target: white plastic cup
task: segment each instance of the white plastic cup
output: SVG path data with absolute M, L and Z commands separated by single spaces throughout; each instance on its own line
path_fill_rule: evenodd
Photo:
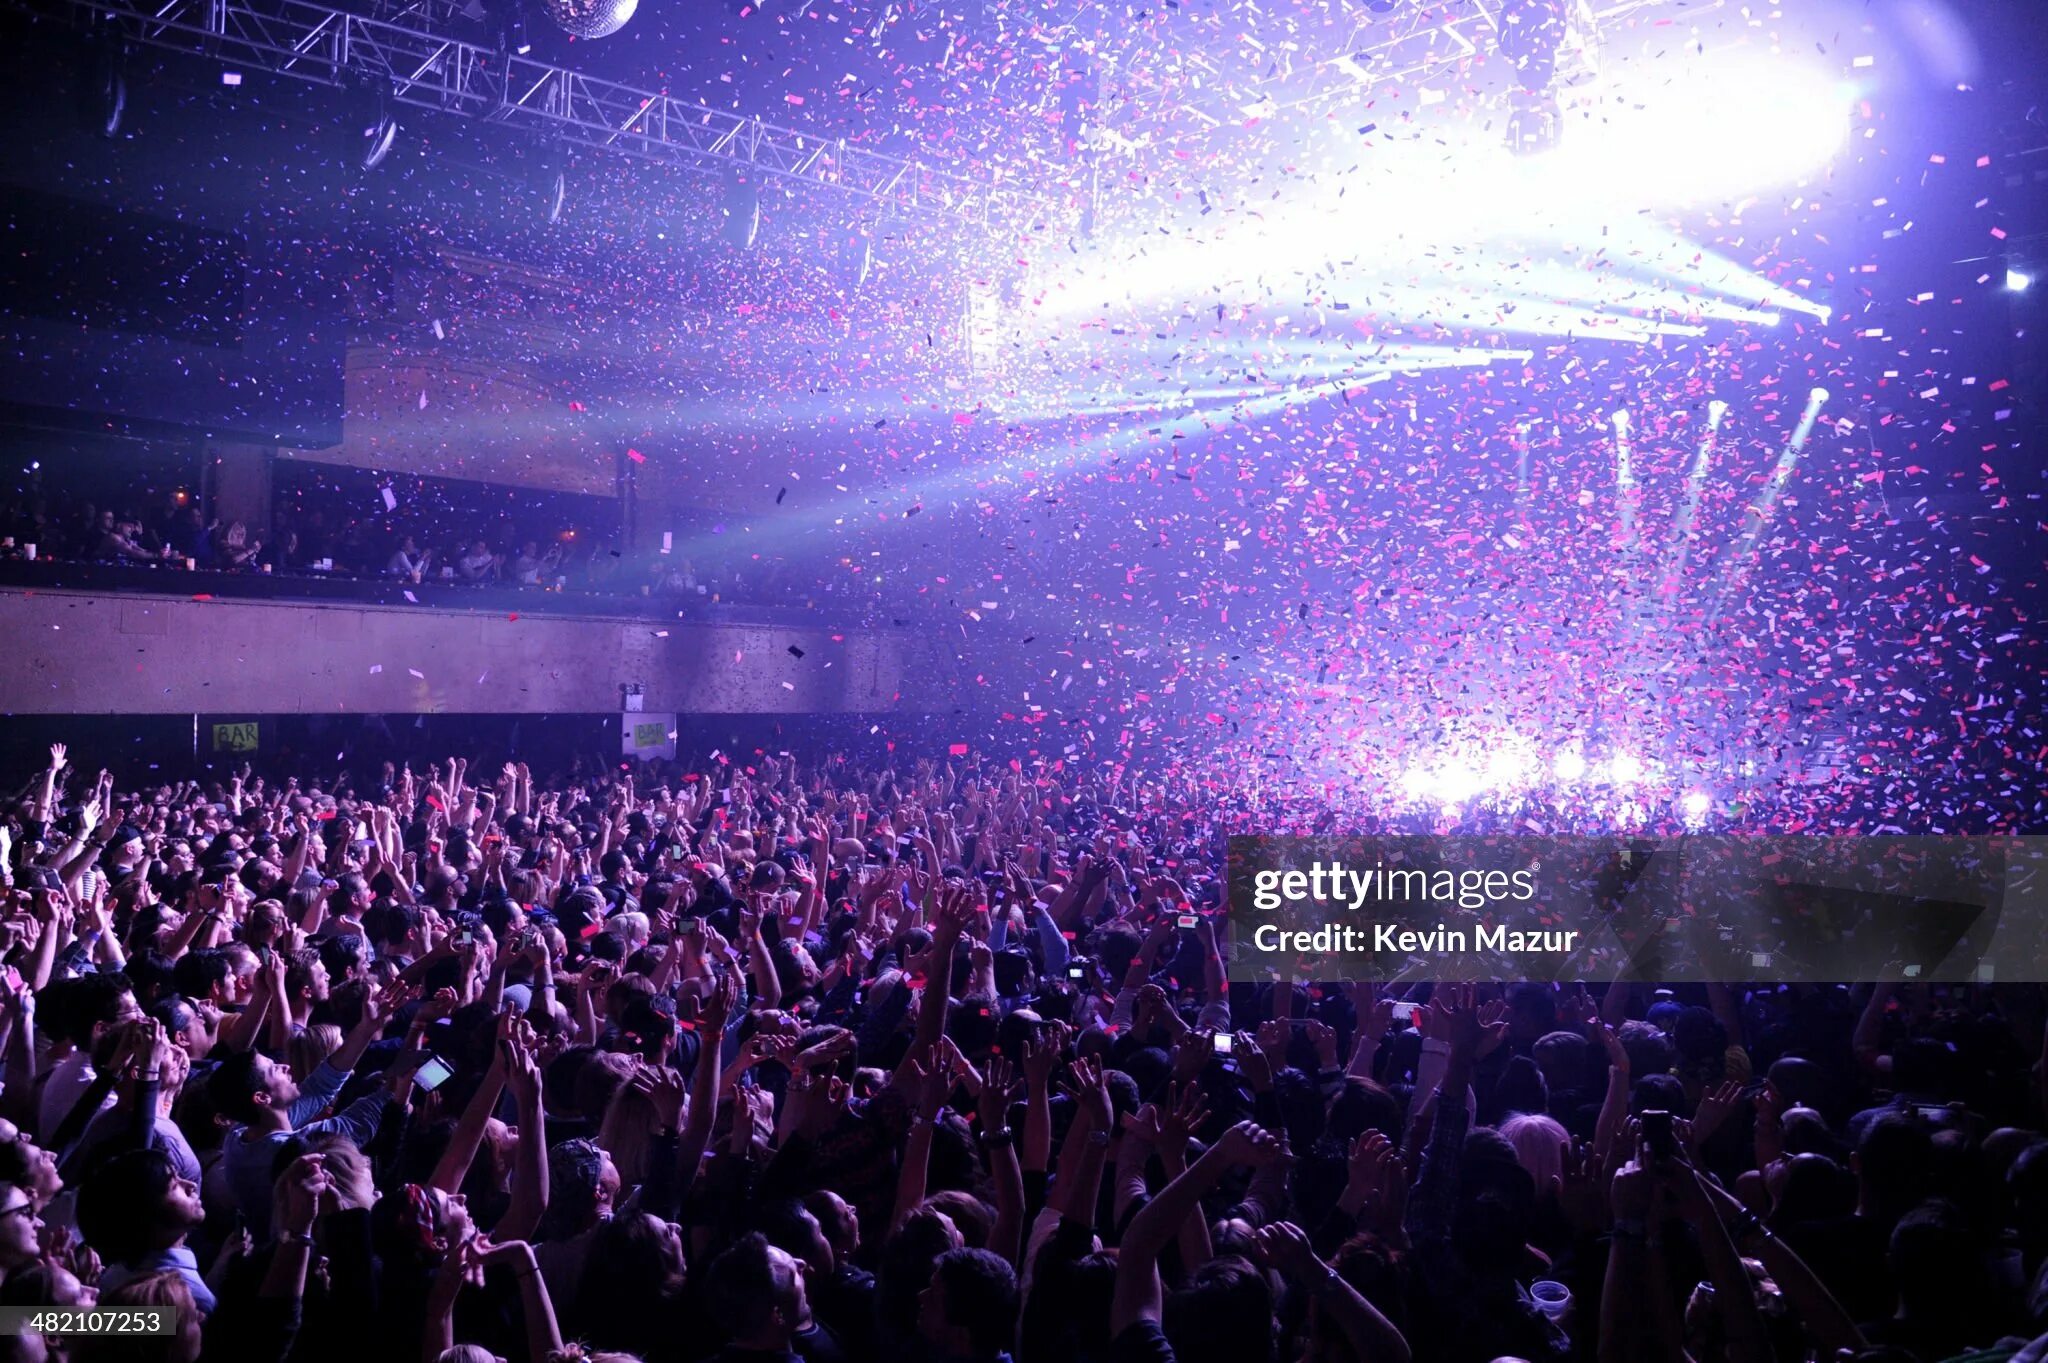
M 1566 1285 L 1552 1280 L 1538 1280 L 1531 1284 L 1530 1292 L 1539 1310 L 1550 1320 L 1559 1321 L 1569 1312 L 1572 1301 L 1572 1294 Z

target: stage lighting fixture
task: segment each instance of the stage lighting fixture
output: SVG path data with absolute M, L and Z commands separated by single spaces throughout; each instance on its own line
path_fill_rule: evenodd
M 1643 765 L 1640 759 L 1631 753 L 1624 751 L 1614 755 L 1609 764 L 1609 774 L 1615 785 L 1630 785 L 1641 779 L 1644 773 Z
M 112 139 L 119 135 L 124 120 L 126 99 L 125 68 L 125 50 L 119 39 L 109 35 L 97 43 L 88 59 L 86 77 L 81 88 L 81 111 L 88 127 L 105 138 Z
M 1831 395 L 1825 388 L 1815 387 L 1809 392 L 1809 402 L 1813 407 L 1818 408 L 1824 405 L 1829 399 Z
M 380 95 L 375 100 L 373 111 L 362 125 L 362 138 L 359 155 L 359 164 L 364 171 L 373 171 L 384 162 L 392 150 L 401 127 L 390 110 L 384 98 Z
M 1717 430 L 1722 423 L 1729 406 L 1724 400 L 1716 399 L 1709 402 L 1708 409 L 1711 427 Z
M 2029 287 L 2032 281 L 2031 276 L 2018 270 L 2009 268 L 2006 274 L 2006 288 L 2013 292 L 2023 292 Z
M 1559 753 L 1554 760 L 1553 767 L 1554 774 L 1561 780 L 1569 782 L 1577 780 L 1585 774 L 1587 763 L 1582 753 L 1576 749 L 1569 749 Z
M 1510 92 L 1506 132 L 1507 147 L 1515 154 L 1528 156 L 1556 146 L 1562 129 L 1562 106 L 1554 87 L 1559 49 L 1566 36 L 1565 0 L 1508 0 L 1499 14 L 1498 33 L 1499 50 L 1511 60 L 1516 72 L 1516 88 Z
M 1609 419 L 1618 431 L 1625 432 L 1630 428 L 1630 418 L 1627 410 L 1616 410 Z
M 1695 790 L 1686 793 L 1681 800 L 1681 809 L 1687 821 L 1695 823 L 1703 820 L 1711 807 L 1711 797 L 1704 792 Z
M 871 232 L 862 227 L 856 226 L 849 230 L 843 245 L 843 272 L 850 279 L 852 288 L 857 289 L 865 285 L 872 274 L 873 266 L 873 238 Z
M 1524 156 L 1535 155 L 1557 146 L 1560 140 L 1563 120 L 1561 102 L 1553 91 L 1514 90 L 1510 95 L 1510 107 L 1506 125 L 1506 144 L 1512 154 Z
M 760 223 L 759 189 L 745 173 L 736 173 L 728 178 L 721 211 L 724 221 L 722 233 L 729 243 L 742 250 L 751 248 L 757 239 Z

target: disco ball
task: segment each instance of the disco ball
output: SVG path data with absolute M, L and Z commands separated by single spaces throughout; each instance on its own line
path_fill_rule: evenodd
M 603 38 L 617 32 L 631 20 L 637 8 L 638 0 L 544 0 L 546 12 L 561 29 L 575 37 L 587 39 Z

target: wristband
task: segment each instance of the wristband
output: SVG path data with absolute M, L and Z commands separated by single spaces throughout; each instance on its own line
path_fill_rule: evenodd
M 1008 1147 L 1014 1145 L 1015 1135 L 1013 1128 L 1005 1126 L 999 1129 L 981 1133 L 977 1142 L 985 1149 L 992 1149 Z
M 311 1249 L 315 1247 L 316 1243 L 315 1237 L 309 1232 L 298 1232 L 286 1230 L 281 1236 L 282 1243 L 286 1245 L 299 1246 Z
M 1091 1146 L 1106 1147 L 1111 1143 L 1112 1133 L 1106 1130 L 1091 1130 L 1088 1134 L 1088 1142 Z

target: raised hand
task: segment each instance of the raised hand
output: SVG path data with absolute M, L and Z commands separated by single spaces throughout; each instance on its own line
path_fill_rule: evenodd
M 1294 1224 L 1287 1222 L 1275 1222 L 1259 1228 L 1254 1235 L 1254 1249 L 1257 1256 L 1266 1266 L 1274 1269 L 1290 1280 L 1301 1283 L 1321 1282 L 1329 1272 L 1328 1267 L 1314 1251 L 1306 1235 Z
M 910 1063 L 915 1082 L 916 1114 L 928 1122 L 936 1119 L 954 1088 L 955 1081 L 941 1054 L 935 1048 L 927 1053 L 924 1062 L 914 1060 Z
M 1689 1147 L 1696 1150 L 1719 1128 L 1743 1101 L 1743 1085 L 1737 1081 L 1730 1080 L 1705 1090 L 1691 1119 Z
M 1006 1122 L 1011 1095 L 1016 1081 L 1016 1068 L 1003 1056 L 992 1056 L 988 1063 L 977 1099 L 977 1113 L 981 1132 L 986 1133 L 1002 1130 Z
M 1614 1029 L 1603 1022 L 1598 1024 L 1599 1038 L 1607 1055 L 1609 1066 L 1626 1076 L 1630 1073 L 1631 1062 L 1627 1051 Z
M 1282 1148 L 1279 1138 L 1250 1120 L 1233 1125 L 1224 1135 L 1219 1145 L 1220 1152 L 1232 1164 L 1257 1168 L 1264 1167 L 1282 1156 Z
M 1268 1092 L 1273 1086 L 1273 1066 L 1267 1052 L 1257 1044 L 1251 1033 L 1239 1032 L 1234 1035 L 1233 1053 L 1237 1060 L 1239 1070 L 1255 1092 Z
M 1096 1131 L 1110 1131 L 1113 1118 L 1113 1109 L 1101 1062 L 1084 1058 L 1078 1058 L 1068 1066 L 1070 1079 L 1068 1090 L 1079 1106 L 1080 1110 L 1088 1115 Z
M 1199 1085 L 1190 1083 L 1169 1086 L 1169 1104 L 1155 1109 L 1156 1146 L 1163 1156 L 1176 1157 L 1184 1151 L 1194 1132 L 1201 1129 L 1209 1114 L 1205 1095 Z
M 1339 1201 L 1344 1209 L 1365 1220 L 1376 1230 L 1397 1231 L 1403 1222 L 1409 1185 L 1407 1173 L 1398 1148 L 1383 1134 L 1377 1131 L 1366 1131 L 1354 1142 L 1347 1164 L 1347 1186 Z
M 688 1085 L 683 1076 L 671 1067 L 642 1066 L 629 1081 L 654 1110 L 661 1125 L 671 1128 L 680 1127 Z
M 280 1228 L 293 1234 L 304 1235 L 311 1233 L 323 1197 L 333 1186 L 333 1179 L 324 1166 L 324 1156 L 316 1153 L 298 1157 L 278 1180 L 276 1186 L 276 1221 Z
M 1361 1033 L 1364 1038 L 1377 1045 L 1392 1027 L 1394 1016 L 1394 1002 L 1392 998 L 1383 997 L 1375 1000 L 1363 1013 L 1360 1020 Z
M 520 1109 L 537 1109 L 540 1103 L 542 1077 L 532 1042 L 532 1028 L 521 1019 L 501 1044 L 501 1057 L 504 1063 L 506 1083 Z
M 1024 1042 L 1021 1066 L 1026 1083 L 1033 1092 L 1043 1092 L 1048 1088 L 1054 1069 L 1059 1065 L 1061 1049 L 1042 1036 Z
M 1335 1031 L 1320 1020 L 1310 1019 L 1303 1024 L 1303 1031 L 1316 1052 L 1319 1069 L 1325 1071 L 1337 1068 L 1337 1040 Z
M 1171 1076 L 1177 1082 L 1186 1084 L 1201 1074 L 1214 1054 L 1214 1038 L 1216 1034 L 1211 1028 L 1185 1031 L 1176 1042 L 1173 1050 Z

